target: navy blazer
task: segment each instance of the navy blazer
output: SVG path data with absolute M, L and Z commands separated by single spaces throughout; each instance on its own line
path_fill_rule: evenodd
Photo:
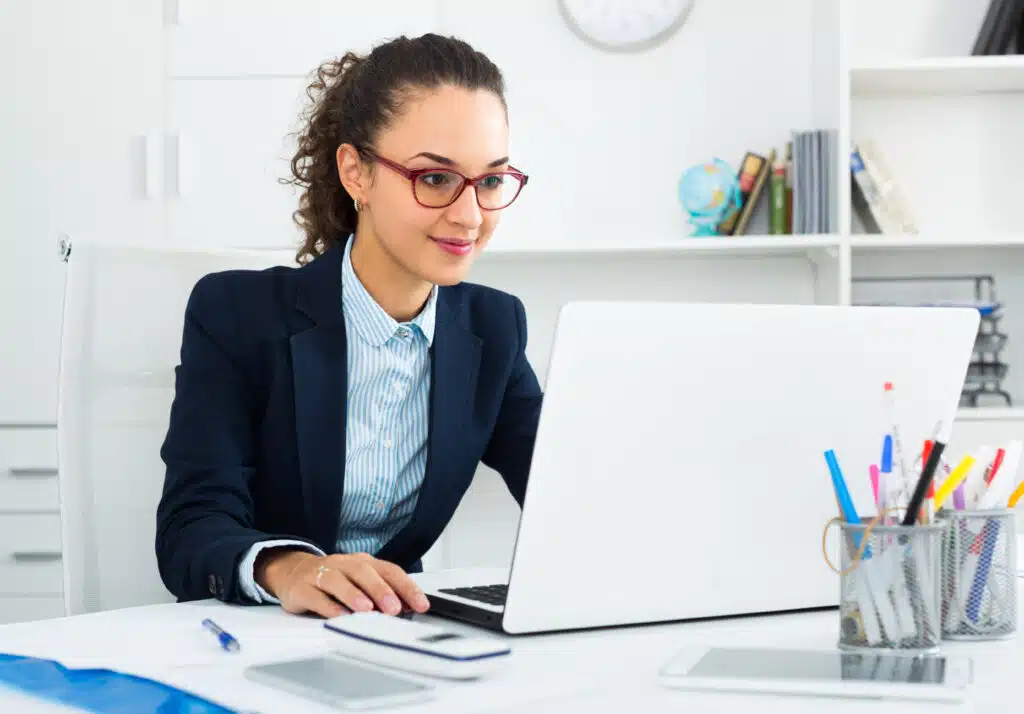
M 336 550 L 345 474 L 347 378 L 346 331 L 341 301 L 343 244 L 303 266 L 212 273 L 199 280 L 188 299 L 168 431 L 160 452 L 167 471 L 157 514 L 156 553 L 163 583 L 180 601 L 214 597 L 228 602 L 247 603 L 236 574 L 239 563 L 253 543 L 283 537 L 312 543 L 329 554 Z M 542 399 L 540 385 L 524 353 L 527 333 L 523 305 L 516 297 L 484 286 L 465 283 L 439 289 L 432 354 L 428 451 L 425 478 L 410 522 L 376 554 L 414 573 L 452 516 L 481 461 L 500 473 L 514 497 L 522 506 Z

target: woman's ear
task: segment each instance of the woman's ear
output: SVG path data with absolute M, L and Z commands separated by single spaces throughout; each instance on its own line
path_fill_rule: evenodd
M 351 144 L 340 144 L 336 152 L 336 161 L 340 181 L 350 196 L 361 204 L 365 205 L 369 186 L 369 178 L 367 166 L 362 162 L 358 152 Z

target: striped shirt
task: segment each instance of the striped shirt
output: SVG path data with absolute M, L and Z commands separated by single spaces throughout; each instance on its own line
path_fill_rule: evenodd
M 352 269 L 351 254 L 354 236 L 346 244 L 342 269 L 342 306 L 347 332 L 347 402 L 346 459 L 340 524 L 336 553 L 376 552 L 407 524 L 414 510 L 425 474 L 429 420 L 430 348 L 433 341 L 438 287 L 434 286 L 421 312 L 410 321 L 399 323 L 387 314 L 367 291 Z M 277 539 L 252 546 L 238 567 L 242 591 L 256 602 L 279 602 L 254 581 L 254 564 L 259 552 L 268 547 L 288 544 L 325 555 L 305 543 Z

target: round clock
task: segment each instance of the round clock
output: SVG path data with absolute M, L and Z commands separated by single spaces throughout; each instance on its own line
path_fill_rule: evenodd
M 569 27 L 583 40 L 602 49 L 614 51 L 635 51 L 650 48 L 664 41 L 680 27 L 690 13 L 695 0 L 559 0 L 559 7 Z

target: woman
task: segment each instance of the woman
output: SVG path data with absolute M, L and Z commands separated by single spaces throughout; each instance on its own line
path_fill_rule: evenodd
M 522 503 L 543 395 L 525 355 L 526 325 L 522 303 L 511 295 L 462 281 L 527 178 L 508 164 L 508 127 L 502 75 L 490 60 L 461 41 L 429 35 L 383 43 L 364 58 L 351 53 L 320 68 L 308 94 L 313 102 L 292 163 L 293 182 L 303 189 L 296 219 L 306 235 L 296 268 L 214 273 L 198 281 L 188 301 L 170 425 L 161 452 L 167 468 L 157 516 L 156 552 L 164 585 L 182 601 L 212 596 L 235 603 L 279 602 L 287 611 L 332 617 L 348 610 L 425 611 L 429 603 L 407 573 L 421 571 L 420 559 L 444 530 L 481 461 L 499 471 L 515 499 Z

